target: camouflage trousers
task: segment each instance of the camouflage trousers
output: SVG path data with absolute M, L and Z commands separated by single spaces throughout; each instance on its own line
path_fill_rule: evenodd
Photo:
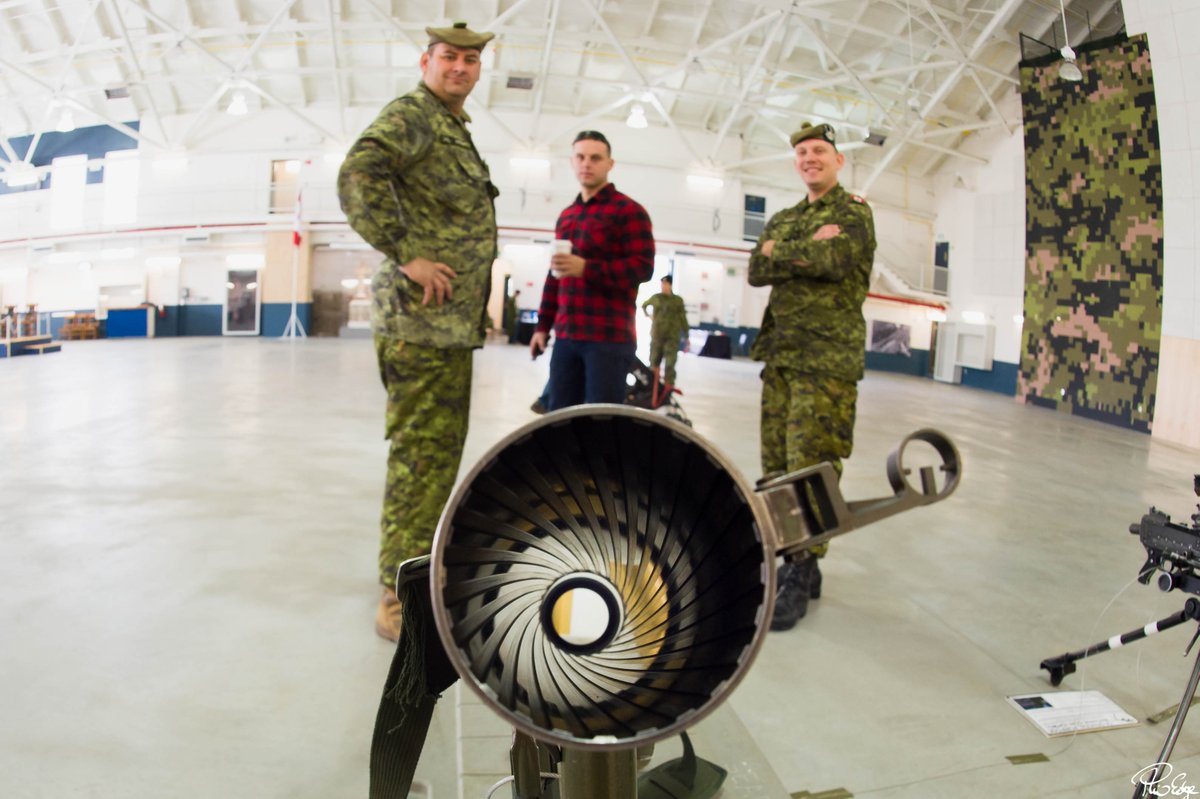
M 665 367 L 662 379 L 666 384 L 674 385 L 676 377 L 676 365 L 679 349 L 679 336 L 673 338 L 667 337 L 655 337 L 651 338 L 649 366 L 653 369 L 661 362 L 665 361 Z
M 385 437 L 390 441 L 382 514 L 379 560 L 380 583 L 394 588 L 397 566 L 406 559 L 430 553 L 435 528 L 455 483 L 468 427 L 473 349 L 421 346 L 378 336 L 375 340 L 381 378 L 387 393 Z
M 763 370 L 760 431 L 762 474 L 775 476 L 829 461 L 840 476 L 843 470 L 842 459 L 851 455 L 856 411 L 857 384 L 833 378 L 806 374 L 795 370 L 766 365 Z M 813 551 L 823 556 L 828 544 Z

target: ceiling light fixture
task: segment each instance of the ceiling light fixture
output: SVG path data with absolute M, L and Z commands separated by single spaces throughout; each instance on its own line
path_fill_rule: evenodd
M 240 116 L 248 113 L 248 107 L 245 92 L 241 90 L 235 91 L 229 104 L 226 110 L 227 115 Z
M 644 108 L 640 103 L 635 103 L 631 108 L 630 112 L 626 120 L 626 125 L 631 128 L 638 129 L 645 129 L 648 125 Z
M 1076 54 L 1069 44 L 1069 40 L 1065 10 L 1065 0 L 1060 0 L 1060 6 L 1064 31 L 1064 47 L 1059 50 L 1064 62 L 1059 66 L 1058 77 L 1063 80 L 1070 82 L 1080 82 L 1084 76 L 1076 62 Z

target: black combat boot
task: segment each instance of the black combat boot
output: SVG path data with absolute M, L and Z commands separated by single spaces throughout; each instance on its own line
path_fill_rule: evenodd
M 775 607 L 770 627 L 771 631 L 783 631 L 791 629 L 806 614 L 811 592 L 812 575 L 815 569 L 816 559 L 810 556 L 794 562 L 786 560 L 777 573 L 777 589 Z

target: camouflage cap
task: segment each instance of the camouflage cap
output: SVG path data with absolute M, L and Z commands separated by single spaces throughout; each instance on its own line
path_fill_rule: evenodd
M 814 125 L 811 123 L 805 123 L 802 127 L 791 135 L 790 140 L 791 146 L 794 147 L 800 142 L 808 139 L 819 138 L 831 144 L 836 148 L 836 134 L 834 128 L 828 124 L 822 124 Z
M 494 33 L 479 33 L 469 29 L 466 22 L 456 20 L 451 27 L 441 28 L 429 27 L 425 29 L 430 38 L 428 46 L 432 46 L 438 43 L 446 43 L 455 47 L 480 50 L 494 37 Z

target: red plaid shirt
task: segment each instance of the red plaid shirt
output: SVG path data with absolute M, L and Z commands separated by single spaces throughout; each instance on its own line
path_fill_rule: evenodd
M 585 203 L 580 196 L 561 213 L 556 225 L 556 238 L 571 240 L 574 254 L 586 259 L 584 275 L 579 278 L 556 278 L 552 272 L 547 276 L 540 305 L 537 331 L 548 332 L 552 327 L 557 337 L 574 340 L 622 343 L 636 342 L 635 320 L 638 286 L 650 278 L 654 267 L 655 245 L 649 216 L 640 204 L 618 191 L 610 182 Z

